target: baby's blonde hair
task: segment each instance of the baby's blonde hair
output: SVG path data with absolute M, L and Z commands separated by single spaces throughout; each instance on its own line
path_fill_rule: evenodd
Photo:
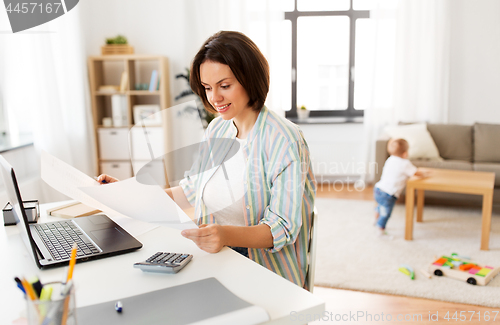
M 388 154 L 400 157 L 406 152 L 409 150 L 409 145 L 408 143 L 405 139 L 399 138 L 395 139 L 391 139 L 388 143 L 387 148 Z

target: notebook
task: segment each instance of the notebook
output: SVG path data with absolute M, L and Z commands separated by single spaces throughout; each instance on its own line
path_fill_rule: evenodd
M 53 216 L 60 217 L 68 219 L 82 217 L 96 214 L 102 211 L 83 204 L 79 202 L 74 202 L 66 204 L 51 209 L 47 209 L 47 214 Z
M 137 324 L 214 325 L 243 325 L 260 324 L 269 320 L 269 315 L 263 307 L 253 305 L 235 295 L 215 278 L 208 278 L 197 281 L 121 299 L 123 312 L 119 313 L 114 309 L 116 301 L 110 301 L 94 305 L 78 308 L 76 312 L 78 324 L 83 325 L 108 324 L 133 325 Z
M 32 254 L 36 265 L 41 269 L 60 266 L 67 266 L 70 259 L 69 253 L 74 241 L 78 244 L 77 262 L 81 262 L 130 252 L 141 248 L 142 244 L 117 224 L 105 215 L 93 215 L 70 220 L 33 224 L 28 223 L 27 215 L 23 205 L 19 204 L 22 200 L 14 170 L 10 164 L 0 155 L 0 171 L 6 187 L 8 198 L 12 206 L 16 224 L 27 248 Z

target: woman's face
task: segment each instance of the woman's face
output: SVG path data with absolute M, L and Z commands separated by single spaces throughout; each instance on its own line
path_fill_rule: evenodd
M 248 105 L 249 97 L 246 91 L 236 78 L 228 65 L 210 61 L 205 61 L 200 66 L 200 76 L 201 82 L 205 89 L 205 93 L 209 102 L 214 109 L 218 111 L 223 119 L 227 120 L 244 116 L 248 109 L 252 110 Z

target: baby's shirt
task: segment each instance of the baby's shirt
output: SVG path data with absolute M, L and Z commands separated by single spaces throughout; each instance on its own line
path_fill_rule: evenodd
M 413 176 L 417 171 L 417 167 L 414 166 L 408 159 L 404 159 L 396 156 L 390 156 L 386 161 L 382 173 L 381 180 L 374 185 L 384 192 L 390 195 L 394 195 L 395 197 L 399 197 L 404 188 L 409 177 Z

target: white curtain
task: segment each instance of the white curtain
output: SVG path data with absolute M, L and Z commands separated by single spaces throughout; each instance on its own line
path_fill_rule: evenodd
M 394 68 L 396 37 L 396 15 L 397 1 L 378 0 L 370 13 L 370 19 L 365 23 L 370 24 L 367 28 L 367 41 L 362 54 L 363 60 L 356 55 L 356 62 L 357 70 L 363 70 L 364 74 L 360 75 L 356 71 L 356 88 L 364 87 L 366 96 L 354 99 L 364 107 L 364 146 L 363 150 L 365 169 L 365 173 L 362 178 L 367 183 L 372 183 L 376 169 L 382 166 L 374 166 L 375 156 L 375 142 L 385 126 L 392 122 L 394 111 Z
M 380 0 L 378 7 L 371 12 L 375 25 L 374 30 L 375 36 L 373 61 L 371 77 L 372 83 L 372 94 L 369 98 L 369 103 L 365 111 L 364 121 L 365 135 L 365 157 L 366 173 L 363 180 L 369 183 L 373 181 L 375 169 L 383 167 L 374 165 L 375 157 L 375 142 L 387 125 L 396 124 L 401 121 L 408 122 L 423 122 L 444 123 L 448 122 L 448 98 L 450 54 L 450 0 L 398 0 L 396 10 L 384 6 L 384 0 Z M 387 32 L 393 33 L 392 51 L 387 52 L 389 43 L 381 41 L 388 38 Z M 388 18 L 395 23 L 393 31 L 383 27 Z M 381 100 L 382 93 L 393 95 L 390 101 Z M 392 64 L 387 64 L 387 57 L 394 58 Z
M 185 7 L 184 31 L 187 42 L 185 42 L 185 52 L 189 58 L 193 58 L 203 43 L 208 37 L 221 30 L 229 30 L 242 32 L 253 40 L 268 60 L 270 66 L 271 80 L 270 90 L 266 103 L 270 109 L 281 110 L 284 105 L 280 92 L 283 82 L 283 70 L 286 63 L 283 59 L 282 48 L 283 35 L 282 29 L 284 14 L 281 8 L 281 1 L 271 0 L 187 0 L 183 2 Z
M 395 97 L 395 108 L 394 121 L 446 123 L 448 119 L 449 89 L 450 45 L 451 29 L 450 24 L 451 8 L 450 0 L 402 0 L 399 5 L 397 17 L 398 21 L 398 28 L 396 54 Z
M 3 104 L 9 118 L 9 128 L 15 133 L 32 132 L 34 145 L 39 158 L 40 151 L 45 150 L 85 173 L 92 175 L 96 172 L 94 166 L 95 157 L 91 115 L 91 109 L 89 103 L 87 71 L 77 6 L 75 9 L 52 21 L 24 32 L 13 34 L 2 34 L 0 38 L 0 46 L 3 50 L 0 59 L 2 75 Z M 42 182 L 42 196 L 39 201 L 53 201 L 65 198 Z

